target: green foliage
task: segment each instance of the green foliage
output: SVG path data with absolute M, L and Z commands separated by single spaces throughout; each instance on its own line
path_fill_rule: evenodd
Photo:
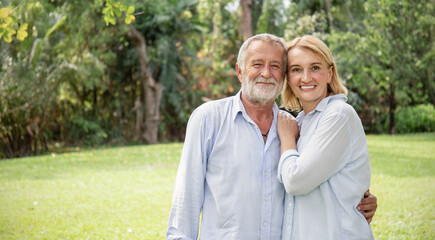
M 135 101 L 144 97 L 137 50 L 128 37 L 128 24 L 133 24 L 146 39 L 148 59 L 153 78 L 163 85 L 160 115 L 159 138 L 164 141 L 183 140 L 186 122 L 193 109 L 205 101 L 235 94 L 239 89 L 239 82 L 234 69 L 239 48 L 242 43 L 240 29 L 241 9 L 235 0 L 188 0 L 136 1 L 96 0 L 92 1 L 10 0 L 0 14 L 1 28 L 8 21 L 7 27 L 15 31 L 20 30 L 19 38 L 29 35 L 22 41 L 15 41 L 11 44 L 0 40 L 0 155 L 13 157 L 39 153 L 46 150 L 54 140 L 69 144 L 102 144 L 136 140 L 135 125 L 138 118 Z M 313 34 L 327 42 L 336 58 L 340 75 L 350 90 L 349 100 L 358 112 L 367 132 L 382 133 L 387 131 L 390 115 L 409 107 L 421 104 L 435 104 L 434 78 L 433 69 L 435 52 L 433 43 L 434 23 L 434 5 L 429 1 L 351 0 L 335 1 L 305 0 L 286 2 L 271 0 L 252 0 L 253 29 L 255 33 L 268 32 L 290 39 L 305 34 Z M 8 137 L 17 142 L 14 146 Z M 326 7 L 329 1 L 333 7 Z M 396 117 L 399 125 L 401 117 Z
M 182 144 L 157 144 L 157 145 L 122 147 L 78 151 L 70 148 L 68 152 L 54 152 L 48 155 L 26 158 L 0 161 L 0 196 L 0 239 L 59 239 L 68 236 L 75 239 L 164 239 L 171 205 L 171 200 Z M 367 136 L 372 169 L 371 192 L 377 196 L 379 205 L 371 225 L 376 239 L 433 239 L 435 235 L 433 227 L 433 218 L 435 206 L 434 195 L 435 167 L 433 163 L 435 154 L 435 134 L 425 134 L 386 136 L 388 135 Z
M 258 22 L 257 20 L 255 32 L 258 33 L 273 33 L 278 36 L 284 36 L 284 27 L 288 20 L 285 9 L 284 2 L 280 0 L 264 0 L 259 17 Z M 252 20 L 255 22 L 255 19 Z
M 435 107 L 430 104 L 424 104 L 410 107 L 403 107 L 398 109 L 396 115 L 396 129 L 397 133 L 406 133 L 429 132 L 435 132 Z
M 0 95 L 0 156 L 4 154 L 8 157 L 16 157 L 34 154 L 38 154 L 41 148 L 47 150 L 47 143 L 52 136 L 53 123 L 58 115 L 58 109 L 52 105 L 52 101 L 56 98 L 56 94 L 57 85 L 53 81 L 51 69 L 37 68 L 36 72 L 28 62 L 28 56 L 18 57 L 12 61 L 12 57 L 8 56 L 9 60 L 7 66 L 3 66 L 0 76 L 1 93 L 8 93 Z
M 323 40 L 327 39 L 328 34 L 326 33 L 326 29 L 327 25 L 326 22 L 326 18 L 323 12 L 317 12 L 312 15 L 299 15 L 293 11 L 297 8 L 293 5 L 290 12 L 289 20 L 292 24 L 288 25 L 284 33 L 284 37 L 288 42 L 295 38 L 300 36 L 307 35 L 312 35 L 317 37 Z
M 99 123 L 78 117 L 78 119 L 72 119 L 70 122 L 71 125 L 68 124 L 67 126 L 70 130 L 69 131 L 70 136 L 66 137 L 66 139 L 77 139 L 83 141 L 84 144 L 94 146 L 98 145 L 102 143 L 106 140 L 108 136 L 106 132 L 102 128 Z
M 8 43 L 12 42 L 12 35 L 16 35 L 17 39 L 21 41 L 22 41 L 28 36 L 27 29 L 28 25 L 27 23 L 21 24 L 18 28 L 18 23 L 17 18 L 11 15 L 11 8 L 9 7 L 3 7 L 5 8 L 0 8 L 0 38 L 4 37 L 3 38 L 3 40 Z M 1 6 L 1 1 L 0 4 Z
M 161 140 L 183 140 L 184 132 L 188 117 L 193 108 L 200 104 L 200 98 L 196 96 L 197 92 L 192 91 L 192 86 L 197 80 L 193 72 L 198 60 L 196 56 L 196 52 L 198 46 L 196 42 L 203 27 L 198 21 L 198 16 L 196 12 L 197 1 L 187 0 L 181 1 L 149 1 L 137 6 L 138 11 L 143 13 L 142 17 L 138 18 L 135 23 L 136 28 L 143 34 L 146 40 L 148 58 L 153 78 L 163 85 L 161 105 L 161 122 L 159 128 L 159 135 Z M 136 66 L 139 61 L 134 61 L 129 67 L 134 71 L 139 71 Z M 129 53 L 132 59 L 137 59 L 136 53 Z
M 367 132 L 381 133 L 388 131 L 393 133 L 395 125 L 388 119 L 393 119 L 397 107 L 403 107 L 426 103 L 435 104 L 435 89 L 433 85 L 433 69 L 429 67 L 433 65 L 434 55 L 433 39 L 434 27 L 434 4 L 429 2 L 401 1 L 384 1 L 373 0 L 369 1 L 344 1 L 334 4 L 331 10 L 327 12 L 325 1 L 298 1 L 290 6 L 290 21 L 284 34 L 287 40 L 305 34 L 312 34 L 324 40 L 329 46 L 335 56 L 340 75 L 351 92 L 350 102 L 359 101 L 354 106 L 359 113 Z
M 88 2 L 78 1 L 71 1 L 62 4 L 42 1 L 36 2 L 22 2 L 16 13 L 20 18 L 30 23 L 31 36 L 19 44 L 14 44 L 2 49 L 2 65 L 0 76 L 1 90 L 9 94 L 0 94 L 0 106 L 1 110 L 0 121 L 4 126 L 0 131 L 0 145 L 5 149 L 14 149 L 7 156 L 21 156 L 38 153 L 38 148 L 47 149 L 47 142 L 55 140 L 71 143 L 102 143 L 101 139 L 107 139 L 105 128 L 109 120 L 111 124 L 121 126 L 119 118 L 108 117 L 113 115 L 113 109 L 106 108 L 108 100 L 101 96 L 112 94 L 108 92 L 111 80 L 103 77 L 109 64 L 115 60 L 114 53 L 111 49 L 114 43 L 118 45 L 118 38 L 113 38 L 119 34 L 125 34 L 125 30 L 106 27 L 102 18 L 93 8 L 98 6 Z M 88 119 L 100 127 L 94 126 L 84 139 L 80 134 L 69 134 L 77 130 L 78 125 L 70 121 L 75 119 Z M 26 139 L 32 144 L 26 144 L 18 139 Z
M 116 25 L 116 17 L 121 17 L 125 12 L 124 20 L 125 24 L 130 24 L 134 19 L 135 21 L 135 17 L 133 14 L 135 10 L 134 6 L 129 6 L 125 4 L 123 4 L 119 1 L 109 0 L 105 0 L 105 6 L 102 11 L 104 15 L 104 20 L 107 26 L 109 24 Z M 94 0 L 98 3 L 100 3 L 103 1 L 101 0 Z
M 194 62 L 193 73 L 198 80 L 192 87 L 192 90 L 197 92 L 199 98 L 203 96 L 209 99 L 215 99 L 233 95 L 239 88 L 239 82 L 236 77 L 235 66 L 237 58 L 238 49 L 242 43 L 238 30 L 235 26 L 240 26 L 240 12 L 227 6 L 231 5 L 231 1 L 225 0 L 217 1 L 205 0 L 201 0 L 198 5 L 198 12 L 199 18 L 207 28 L 203 30 L 201 40 L 197 43 L 201 46 L 196 54 L 200 61 L 195 63 Z
M 341 72 L 346 71 L 345 75 L 348 86 L 362 98 L 367 106 L 364 108 L 365 115 L 374 116 L 378 113 L 372 111 L 378 108 L 393 115 L 398 106 L 404 106 L 435 102 L 431 97 L 434 93 L 433 80 L 433 71 L 426 67 L 433 64 L 433 54 L 435 50 L 429 43 L 434 37 L 427 33 L 433 33 L 434 25 L 428 23 L 434 20 L 433 14 L 434 6 L 429 3 L 412 4 L 412 1 L 369 1 L 364 5 L 366 16 L 363 22 L 364 29 L 360 33 L 344 32 L 335 32 L 330 40 L 334 52 L 339 53 Z M 378 123 L 386 120 L 381 118 L 375 118 Z M 390 129 L 394 129 L 394 125 L 389 124 Z

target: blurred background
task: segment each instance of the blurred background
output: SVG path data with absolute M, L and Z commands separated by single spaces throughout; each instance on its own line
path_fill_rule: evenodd
M 191 112 L 203 102 L 236 94 L 240 86 L 236 76 L 235 67 L 238 50 L 245 39 L 254 34 L 268 32 L 288 40 L 306 34 L 312 34 L 323 39 L 334 53 L 340 76 L 349 90 L 349 102 L 357 111 L 368 134 L 427 132 L 435 131 L 434 35 L 435 31 L 435 3 L 431 1 L 405 0 L 296 0 L 127 0 L 123 1 L 83 0 L 1 0 L 0 25 L 0 158 L 13 158 L 45 153 L 53 149 L 77 146 L 101 146 L 183 141 L 187 122 Z

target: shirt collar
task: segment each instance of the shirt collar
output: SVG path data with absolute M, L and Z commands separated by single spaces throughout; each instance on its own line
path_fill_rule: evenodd
M 347 97 L 344 94 L 340 93 L 342 94 L 338 94 L 330 96 L 329 96 L 321 100 L 314 110 L 310 112 L 313 113 L 316 111 L 320 112 L 324 111 L 328 104 L 333 101 L 337 100 L 341 100 L 345 102 L 347 101 Z M 305 112 L 304 111 L 300 111 L 302 112 L 297 116 L 301 115 L 301 117 L 305 116 Z
M 242 115 L 246 114 L 246 111 L 241 100 L 241 91 L 240 91 L 234 96 L 233 101 L 233 106 L 232 115 L 233 113 L 232 119 L 235 120 L 239 112 L 243 114 Z
M 232 119 L 235 120 L 238 115 L 238 113 L 241 113 L 244 117 L 246 119 L 250 119 L 246 112 L 246 110 L 242 102 L 241 97 L 241 90 L 234 96 L 233 101 Z M 276 117 L 279 109 L 276 103 L 277 102 L 274 102 L 273 107 L 274 121 L 276 121 Z

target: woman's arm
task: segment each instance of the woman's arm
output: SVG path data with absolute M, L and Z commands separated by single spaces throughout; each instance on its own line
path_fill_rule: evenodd
M 290 149 L 292 149 L 296 150 L 296 143 L 297 139 L 299 136 L 299 129 L 297 123 L 297 122 L 294 117 L 289 114 L 280 112 L 278 115 L 278 119 L 277 126 L 278 133 L 281 143 L 281 154 Z
M 349 112 L 346 113 L 347 108 L 344 108 L 344 112 L 333 112 L 325 114 L 319 122 L 315 131 L 304 148 L 304 152 L 298 152 L 293 150 L 285 152 L 285 148 L 280 161 L 280 168 L 281 178 L 287 192 L 294 195 L 303 195 L 308 193 L 321 184 L 329 179 L 333 175 L 343 168 L 347 161 L 351 150 L 351 141 L 352 137 L 349 122 Z M 285 135 L 282 141 L 287 141 L 292 138 L 287 135 L 279 133 L 280 136 Z

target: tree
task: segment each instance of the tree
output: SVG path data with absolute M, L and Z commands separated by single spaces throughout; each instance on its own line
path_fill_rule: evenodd
M 151 73 L 150 63 L 148 58 L 147 43 L 143 34 L 134 27 L 130 22 L 136 18 L 132 15 L 134 12 L 134 7 L 121 4 L 112 0 L 105 1 L 105 7 L 102 11 L 105 15 L 104 19 L 106 24 L 111 23 L 112 25 L 116 25 L 116 17 L 121 17 L 123 11 L 126 13 L 125 20 L 125 24 L 129 24 L 129 30 L 127 33 L 128 38 L 132 41 L 136 48 L 140 64 L 140 70 L 139 77 L 143 90 L 144 99 L 142 100 L 140 96 L 136 99 L 134 108 L 136 112 L 136 134 L 137 139 L 142 139 L 151 144 L 157 143 L 158 139 L 158 128 L 160 120 L 160 105 L 163 86 L 155 80 Z M 145 115 L 143 112 L 143 101 L 146 106 Z
M 191 62 L 195 61 L 192 57 L 191 46 L 188 45 L 188 40 L 196 36 L 201 28 L 197 21 L 193 16 L 196 7 L 197 1 L 182 0 L 184 1 L 163 1 L 157 2 L 151 1 L 142 5 L 138 5 L 138 11 L 143 11 L 145 16 L 137 18 L 137 32 L 131 36 L 138 36 L 139 31 L 143 36 L 146 44 L 150 70 L 147 82 L 142 84 L 144 91 L 141 95 L 145 99 L 142 106 L 138 100 L 135 108 L 141 115 L 140 111 L 145 111 L 143 129 L 148 133 L 152 133 L 154 137 L 146 140 L 151 143 L 157 142 L 157 135 L 160 129 L 164 135 L 164 131 L 178 131 L 184 122 L 185 107 L 191 105 L 187 102 L 190 94 L 186 94 L 187 80 L 194 78 L 190 71 Z M 164 126 L 160 125 L 160 120 L 162 116 L 167 122 Z M 149 75 L 156 81 L 154 82 L 150 81 Z M 163 111 L 163 116 L 159 113 Z M 155 141 L 150 142 L 150 139 Z
M 256 13 L 256 15 L 259 15 L 255 31 L 257 33 L 272 33 L 278 36 L 283 36 L 287 23 L 287 8 L 281 0 L 264 0 L 256 4 L 261 4 L 261 8 L 257 7 L 253 9 L 258 9 L 259 13 Z
M 133 25 L 130 25 L 130 30 L 127 34 L 136 47 L 138 56 L 140 61 L 140 80 L 144 93 L 144 98 L 143 100 L 146 104 L 146 109 L 145 116 L 142 112 L 142 102 L 141 98 L 137 98 L 135 105 L 135 109 L 137 113 L 136 124 L 136 131 L 138 139 L 142 138 L 148 143 L 155 144 L 158 140 L 158 128 L 160 120 L 160 105 L 162 93 L 162 84 L 158 83 L 153 77 L 151 73 L 150 64 L 148 59 L 147 46 L 145 38 Z
M 242 11 L 242 20 L 241 25 L 243 36 L 243 40 L 245 40 L 252 36 L 253 36 L 253 32 L 252 15 L 252 0 L 240 0 Z
M 98 25 L 105 26 L 102 17 L 95 14 L 93 3 L 78 1 L 70 1 L 66 3 L 62 3 L 47 1 L 11 1 L 11 5 L 19 5 L 15 10 L 16 18 L 29 23 L 30 36 L 21 42 L 16 42 L 12 44 L 2 43 L 2 68 L 0 74 L 0 82 L 2 89 L 0 96 L 0 157 L 16 157 L 39 153 L 40 149 L 47 150 L 49 140 L 67 141 L 74 139 L 96 143 L 108 137 L 97 120 L 88 120 L 96 116 L 106 116 L 99 109 L 99 89 L 104 90 L 106 86 L 102 79 L 106 62 L 110 63 L 110 52 L 98 51 L 106 46 L 110 45 L 111 41 L 103 36 L 116 36 L 112 30 L 105 30 L 101 27 L 100 35 L 89 34 L 98 30 Z
M 434 28 L 434 4 L 417 1 L 390 1 L 386 0 L 356 1 L 338 1 L 300 0 L 290 6 L 289 24 L 284 34 L 287 40 L 306 34 L 313 34 L 324 40 L 330 47 L 336 59 L 340 74 L 349 89 L 349 101 L 359 113 L 368 132 L 384 132 L 387 128 L 389 133 L 394 133 L 395 119 L 394 112 L 398 106 L 406 106 L 429 102 L 434 104 L 433 70 L 429 67 L 433 64 L 434 54 L 433 40 Z
M 432 65 L 435 54 L 434 41 L 434 5 L 428 2 L 412 1 L 379 1 L 371 0 L 364 5 L 366 17 L 363 23 L 363 31 L 356 33 L 338 33 L 330 40 L 334 43 L 336 52 L 341 51 L 340 55 L 343 59 L 342 64 L 348 72 L 345 76 L 349 76 L 347 80 L 352 89 L 367 104 L 366 111 L 377 106 L 383 106 L 379 111 L 388 112 L 388 132 L 391 134 L 395 132 L 395 111 L 399 105 L 402 106 L 415 105 L 428 102 L 435 104 L 433 97 L 435 92 L 434 85 L 433 68 L 427 67 Z

